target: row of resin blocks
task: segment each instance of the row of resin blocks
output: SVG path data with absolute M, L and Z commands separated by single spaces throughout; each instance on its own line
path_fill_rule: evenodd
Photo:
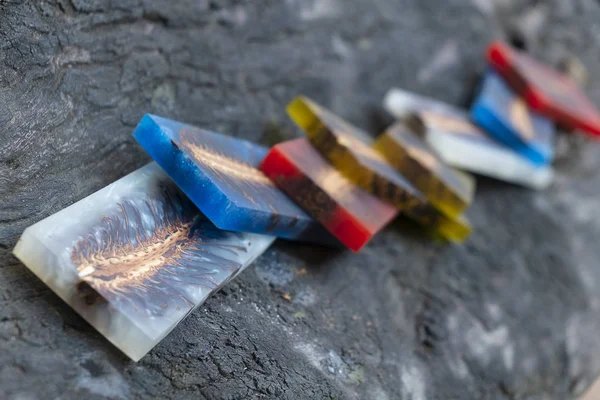
M 225 230 L 266 234 L 293 240 L 332 244 L 338 240 L 353 251 L 358 251 L 400 212 L 449 239 L 459 241 L 469 236 L 470 227 L 461 214 L 471 201 L 474 187 L 473 179 L 447 166 L 418 137 L 402 124 L 393 125 L 375 143 L 368 135 L 307 98 L 299 97 L 288 106 L 288 114 L 305 133 L 306 137 L 280 143 L 269 150 L 256 144 L 204 130 L 148 114 L 140 123 L 134 133 L 135 138 L 207 217 L 218 227 Z
M 570 106 L 575 101 L 585 106 L 587 100 L 567 78 L 502 43 L 492 43 L 487 52 L 490 67 L 481 84 L 478 96 L 469 113 L 447 104 L 396 89 L 387 94 L 384 105 L 399 120 L 376 139 L 305 97 L 299 97 L 287 106 L 288 114 L 307 136 L 278 144 L 269 151 L 258 145 L 148 115 L 133 134 L 137 140 L 199 208 L 217 227 L 227 230 L 267 234 L 289 239 L 332 243 L 331 235 L 353 251 L 358 251 L 399 213 L 414 220 L 448 240 L 461 242 L 470 234 L 471 228 L 463 213 L 472 201 L 475 185 L 472 177 L 452 167 L 539 189 L 547 187 L 553 178 L 552 162 L 556 132 L 552 119 L 576 128 L 585 128 L 591 124 L 573 124 L 590 116 L 563 116 L 581 109 Z M 570 105 L 566 111 L 557 112 L 554 103 Z M 537 105 L 540 111 L 530 108 L 531 104 Z
M 134 360 L 140 359 L 206 298 L 239 274 L 269 247 L 276 237 L 336 246 L 341 243 L 358 252 L 370 238 L 398 215 L 412 219 L 448 240 L 461 241 L 469 235 L 471 229 L 463 214 L 473 199 L 474 179 L 456 168 L 536 188 L 546 187 L 552 180 L 553 121 L 570 128 L 595 134 L 600 132 L 596 111 L 570 80 L 505 45 L 495 43 L 487 53 L 491 68 L 470 113 L 431 99 L 395 89 L 386 96 L 385 107 L 400 120 L 375 139 L 307 98 L 299 97 L 287 106 L 289 115 L 307 135 L 269 148 L 153 115 L 145 115 L 132 134 L 155 161 L 82 200 L 26 229 L 13 253 L 47 285 L 117 347 Z
M 306 98 L 300 97 L 288 106 L 289 113 L 299 126 L 306 128 L 307 137 L 278 144 L 271 149 L 243 140 L 219 134 L 153 115 L 143 116 L 133 135 L 155 161 L 82 200 L 26 229 L 14 250 L 15 255 L 49 287 L 126 355 L 137 361 L 155 346 L 187 315 L 248 266 L 269 247 L 276 237 L 336 246 L 342 243 L 357 252 L 372 236 L 401 212 L 451 239 L 460 240 L 468 235 L 470 228 L 460 215 L 473 198 L 473 180 L 449 167 L 412 132 L 402 124 L 395 124 L 374 143 L 367 135 Z

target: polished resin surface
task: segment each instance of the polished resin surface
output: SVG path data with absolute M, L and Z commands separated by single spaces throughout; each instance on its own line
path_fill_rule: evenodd
M 354 251 L 358 251 L 378 232 L 398 214 L 397 209 L 392 205 L 382 201 L 353 183 L 328 162 L 305 138 L 299 138 L 275 145 L 261 164 L 261 168 L 277 185 L 331 232 L 336 237 L 349 248 Z
M 239 232 L 248 232 L 271 235 L 288 239 L 330 244 L 332 239 L 328 232 L 284 194 L 258 169 L 259 164 L 268 152 L 267 148 L 248 141 L 198 128 L 172 120 L 152 115 L 145 115 L 132 134 L 149 154 L 168 174 L 204 214 L 219 228 Z
M 117 347 L 136 362 L 158 343 L 189 313 L 261 255 L 274 239 L 269 236 L 228 232 L 217 228 L 201 214 L 157 164 L 151 163 L 84 199 L 26 229 L 14 250 L 14 254 L 58 295 Z
M 533 164 L 543 166 L 551 162 L 554 154 L 554 145 L 556 133 L 552 121 L 530 109 L 524 100 L 511 89 L 498 74 L 491 70 L 486 75 L 480 92 L 471 109 L 471 116 L 474 122 L 494 138 L 514 150 Z

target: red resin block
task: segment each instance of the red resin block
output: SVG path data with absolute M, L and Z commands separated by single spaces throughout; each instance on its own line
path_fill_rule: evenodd
M 305 137 L 281 143 L 273 147 L 262 162 L 260 169 L 281 189 L 310 215 L 325 226 L 331 233 L 350 249 L 357 252 L 379 231 L 397 215 L 398 211 L 395 207 L 378 199 L 352 183 L 323 158 L 317 150 L 315 150 Z
M 488 47 L 487 56 L 488 62 L 502 75 L 509 85 L 525 99 L 531 108 L 552 119 L 567 128 L 578 129 L 595 136 L 600 136 L 600 115 L 595 107 L 571 78 L 537 61 L 526 54 L 516 50 L 502 42 L 494 42 Z

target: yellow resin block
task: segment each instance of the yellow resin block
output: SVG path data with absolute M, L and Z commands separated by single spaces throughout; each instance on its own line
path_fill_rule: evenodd
M 382 154 L 391 165 L 400 172 L 416 187 L 423 192 L 429 201 L 437 208 L 450 217 L 457 218 L 471 204 L 474 192 L 475 182 L 472 176 L 458 171 L 444 163 L 434 151 L 415 134 L 408 129 L 403 123 L 396 123 L 380 135 L 374 146 L 375 150 Z
M 372 148 L 373 140 L 363 131 L 351 125 L 324 108 L 304 97 L 299 96 L 287 106 L 288 113 L 297 125 L 305 131 L 312 145 L 337 169 L 354 183 L 383 200 L 394 205 L 405 215 L 429 228 L 434 230 L 449 240 L 462 241 L 470 234 L 471 228 L 467 220 L 463 218 L 451 218 L 445 215 L 430 203 L 424 194 L 416 188 L 379 153 Z

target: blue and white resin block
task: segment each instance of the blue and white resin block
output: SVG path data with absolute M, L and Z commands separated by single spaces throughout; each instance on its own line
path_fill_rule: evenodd
M 238 274 L 264 252 L 274 240 L 272 236 L 221 231 L 205 218 L 156 163 L 151 163 L 97 192 L 26 229 L 14 250 L 14 254 L 50 288 L 111 342 L 133 360 L 137 361 L 155 346 L 187 315 Z
M 384 106 L 386 110 L 399 119 L 403 120 L 425 139 L 428 143 L 446 163 L 457 168 L 512 183 L 536 189 L 544 189 L 552 183 L 555 174 L 550 164 L 536 165 L 520 155 L 507 146 L 491 137 L 471 122 L 466 112 L 446 103 L 399 89 L 391 89 L 387 94 L 384 100 Z
M 526 103 L 520 96 L 516 95 L 498 74 L 491 70 L 485 76 L 481 90 L 471 110 L 471 119 L 494 138 L 506 145 L 534 164 L 542 166 L 551 162 L 554 154 L 555 130 L 553 122 L 529 109 Z
M 334 239 L 314 219 L 307 214 L 273 184 L 267 176 L 257 168 L 268 152 L 268 148 L 240 139 L 215 133 L 171 120 L 147 114 L 140 122 L 133 133 L 134 137 L 150 155 L 168 174 L 206 216 L 219 228 L 232 231 L 265 234 L 289 239 L 334 244 Z

